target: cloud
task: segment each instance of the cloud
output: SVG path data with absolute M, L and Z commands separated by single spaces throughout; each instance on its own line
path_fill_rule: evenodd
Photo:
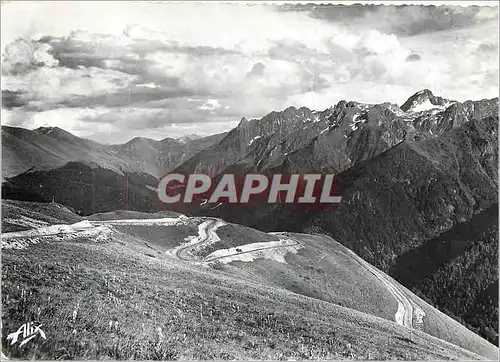
M 411 6 L 385 7 L 380 7 L 375 11 L 366 14 L 363 19 L 369 23 L 374 25 L 382 31 L 391 32 L 404 36 L 409 36 L 446 30 L 466 28 L 473 25 L 477 25 L 480 21 L 476 16 L 481 9 L 477 6 L 462 7 L 462 6 Z M 385 24 L 380 22 L 381 19 L 385 19 Z
M 441 93 L 453 99 L 460 100 L 490 98 L 498 96 L 498 50 L 497 25 L 493 22 L 486 23 L 472 28 L 448 30 L 431 34 L 424 34 L 405 39 L 406 45 L 417 53 L 421 55 L 422 59 L 418 64 L 412 63 L 412 68 L 422 69 L 422 74 L 426 67 L 429 73 L 423 79 L 427 79 L 428 86 L 426 88 L 432 89 L 435 94 Z M 414 84 L 419 84 L 418 79 L 414 79 Z
M 401 5 L 395 6 L 362 4 L 357 4 L 349 6 L 343 5 L 334 5 L 296 4 L 280 8 L 288 12 L 306 12 L 313 18 L 320 19 L 352 28 L 369 28 L 387 33 L 393 33 L 399 36 L 411 36 L 421 34 L 453 29 L 459 29 L 481 24 L 487 21 L 498 19 L 498 8 L 494 6 L 455 6 L 445 5 L 439 6 L 429 5 Z
M 26 103 L 22 98 L 22 93 L 17 91 L 2 90 L 2 107 L 8 109 L 17 108 L 15 107 L 20 107 L 26 104 Z
M 58 61 L 51 56 L 48 52 L 51 46 L 34 41 L 20 38 L 15 41 L 6 45 L 4 54 L 2 54 L 2 75 L 21 75 L 42 67 L 52 67 L 58 65 Z
M 458 100 L 494 97 L 498 91 L 498 40 L 496 36 L 498 17 L 494 8 L 483 7 L 363 6 L 300 5 L 282 6 L 193 3 L 124 3 L 117 6 L 110 2 L 93 2 L 90 7 L 76 3 L 4 4 L 3 10 L 12 16 L 2 18 L 2 38 L 4 46 L 2 57 L 2 87 L 3 109 L 9 123 L 27 127 L 60 122 L 59 126 L 94 139 L 109 141 L 109 135 L 121 140 L 140 135 L 153 135 L 157 138 L 167 137 L 169 132 L 208 133 L 228 129 L 243 117 L 255 118 L 291 105 L 322 109 L 344 99 L 373 103 L 387 101 L 401 103 L 418 89 L 429 88 L 439 95 Z M 59 22 L 45 21 L 56 12 Z
M 417 61 L 421 60 L 421 58 L 419 54 L 413 53 L 409 55 L 406 59 L 408 61 Z
M 56 67 L 39 67 L 29 72 L 21 74 L 7 75 L 2 78 L 2 90 L 13 92 L 18 94 L 22 94 L 22 99 L 28 106 L 46 108 L 56 107 L 60 104 L 67 102 L 79 97 L 85 99 L 88 105 L 93 103 L 93 99 L 117 92 L 127 88 L 130 83 L 137 77 L 115 71 L 109 70 L 104 70 L 97 68 L 86 68 L 72 69 Z
M 265 66 L 263 63 L 259 62 L 255 63 L 250 72 L 247 73 L 247 77 L 259 77 L 264 75 Z
M 86 137 L 105 144 L 124 143 L 138 135 L 158 140 L 168 137 L 179 137 L 189 134 L 197 134 L 203 136 L 223 132 L 237 125 L 240 120 L 235 118 L 231 120 L 215 118 L 211 120 L 205 118 L 200 122 L 194 119 L 194 112 L 180 112 L 174 115 L 167 110 L 134 108 L 111 109 L 101 107 L 97 108 L 61 108 L 38 112 L 21 110 L 16 112 L 2 108 L 2 122 L 12 126 L 33 129 L 44 126 L 57 126 L 81 137 Z M 137 122 L 138 118 L 147 122 Z

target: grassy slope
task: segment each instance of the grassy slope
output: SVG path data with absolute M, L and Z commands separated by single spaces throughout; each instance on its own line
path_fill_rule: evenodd
M 229 223 L 218 228 L 217 234 L 221 240 L 215 243 L 207 245 L 203 245 L 194 252 L 201 257 L 205 257 L 217 250 L 230 248 L 252 243 L 275 241 L 279 240 L 278 236 L 270 234 L 251 228 L 235 224 Z
M 81 217 L 75 214 L 69 209 L 62 205 L 55 203 L 44 203 L 10 200 L 2 200 L 2 232 L 7 232 L 25 230 L 31 229 L 35 224 L 43 223 L 52 224 L 74 223 L 82 220 Z M 18 222 L 21 218 L 24 222 Z
M 397 309 L 397 303 L 385 287 L 381 286 L 379 282 L 372 274 L 361 268 L 357 262 L 343 252 L 343 246 L 334 246 L 322 237 L 309 235 L 300 235 L 300 242 L 302 247 L 297 254 L 291 253 L 286 255 L 286 264 L 262 258 L 250 263 L 246 262 L 233 262 L 225 267 L 225 271 L 253 280 L 258 280 L 260 283 L 288 290 L 298 294 L 330 302 L 394 321 L 394 315 Z
M 313 303 L 309 297 L 334 303 L 329 308 L 339 308 L 335 304 L 392 320 L 396 309 L 396 303 L 385 287 L 375 278 L 345 254 L 345 248 L 331 239 L 322 236 L 300 235 L 302 247 L 298 254 L 287 254 L 288 265 L 261 259 L 251 263 L 234 263 L 223 268 L 224 272 L 204 268 L 192 269 L 165 257 L 165 251 L 176 246 L 188 236 L 198 234 L 197 224 L 202 220 L 194 221 L 184 226 L 114 226 L 118 236 L 113 242 L 103 245 L 92 244 L 90 240 L 81 240 L 81 244 L 67 242 L 38 245 L 24 251 L 4 250 L 3 290 L 8 296 L 3 298 L 4 317 L 18 319 L 26 312 L 12 307 L 16 302 L 30 297 L 22 294 L 22 290 L 30 291 L 36 295 L 43 289 L 50 300 L 67 299 L 71 293 L 93 296 L 86 303 L 90 311 L 93 301 L 99 305 L 104 302 L 95 296 L 97 285 L 93 279 L 122 276 L 124 283 L 134 284 L 134 293 L 121 294 L 122 298 L 132 294 L 132 299 L 143 305 L 150 303 L 140 289 L 172 283 L 178 286 L 191 284 L 202 297 L 215 296 L 215 290 L 202 290 L 203 286 L 194 280 L 201 277 L 220 286 L 234 282 L 234 276 L 239 280 L 235 288 L 234 299 L 246 298 L 239 293 L 247 288 L 249 283 L 255 288 L 264 290 L 263 295 L 285 292 L 287 303 L 294 303 L 289 298 L 302 300 L 306 303 Z M 425 324 L 425 331 L 479 353 L 486 354 L 477 337 L 458 324 L 450 323 L 450 319 L 426 304 L 425 311 L 429 317 Z M 235 224 L 227 224 L 216 231 L 222 240 L 209 248 L 198 250 L 204 255 L 210 250 L 275 239 L 275 236 Z M 321 352 L 292 352 L 261 351 L 251 355 L 229 354 L 236 357 L 263 358 L 276 358 L 284 356 L 346 358 L 343 354 L 326 353 L 323 345 Z M 57 216 L 61 222 L 70 216 L 80 219 L 68 210 L 61 214 L 59 204 L 29 204 L 30 209 Z M 107 355 L 118 359 L 122 355 L 110 355 L 109 351 L 91 350 L 91 355 L 78 355 L 78 351 L 66 347 L 68 354 L 61 357 L 98 358 Z M 81 288 L 75 291 L 70 286 L 59 296 L 52 295 L 51 287 L 58 289 L 59 278 L 81 284 Z M 156 358 L 147 347 L 134 355 L 124 347 L 129 358 Z M 4 209 L 24 210 L 26 203 L 8 202 Z M 352 356 L 373 357 L 373 352 L 366 353 L 362 343 Z M 17 289 L 20 268 L 27 268 L 32 271 L 21 275 L 25 286 Z M 202 357 L 204 352 L 200 351 L 190 355 L 181 355 L 178 350 L 174 355 L 189 358 Z M 100 215 L 97 219 L 119 218 L 123 213 Z M 53 351 L 43 349 L 34 353 L 48 357 Z M 404 356 L 407 347 L 403 344 L 399 348 L 398 356 Z M 257 300 L 265 307 L 258 312 L 263 314 L 270 303 Z M 143 277 L 139 289 L 136 278 L 139 274 Z M 132 214 L 138 218 L 144 218 L 148 214 Z M 271 333 L 266 326 L 261 326 L 262 332 Z M 314 344 L 317 337 L 312 333 L 310 342 Z M 124 306 L 123 313 L 128 312 L 131 305 Z M 414 333 L 407 333 L 405 338 L 413 338 Z M 383 359 L 391 355 L 377 354 Z M 424 301 L 418 300 L 418 305 L 425 305 Z M 77 269 L 85 273 L 73 273 Z M 285 290 L 295 293 L 287 295 Z M 149 274 L 154 277 L 147 279 Z
M 360 267 L 349 254 L 344 246 L 330 238 L 320 235 L 290 234 L 299 238 L 302 247 L 297 254 L 290 253 L 286 256 L 287 264 L 265 259 L 259 259 L 251 263 L 241 262 L 235 262 L 225 267 L 225 270 L 250 280 L 257 280 L 263 284 L 286 289 L 299 294 L 334 303 L 394 321 L 397 305 L 394 298 L 383 284 L 368 271 Z M 498 356 L 498 349 L 454 320 L 437 310 L 404 287 L 400 285 L 408 298 L 423 309 L 426 314 L 423 320 L 423 331 L 450 342 L 494 359 Z
M 86 163 L 90 163 L 94 162 L 102 166 L 118 171 L 122 167 L 126 165 L 125 161 L 115 156 L 107 146 L 88 140 L 77 137 L 63 130 L 54 128 L 56 135 L 45 134 L 17 127 L 2 126 L 2 171 L 4 176 L 10 177 L 25 171 L 31 167 L 35 166 L 40 169 L 60 166 L 69 161 L 73 161 L 80 160 Z
M 96 221 L 103 220 L 109 220 L 132 219 L 157 219 L 171 217 L 175 217 L 179 215 L 178 213 L 174 212 L 168 211 L 153 213 L 149 213 L 136 211 L 122 210 L 117 210 L 109 212 L 103 213 L 98 213 L 88 216 L 87 219 Z
M 186 225 L 172 226 L 149 225 L 151 226 L 125 225 L 115 225 L 114 228 L 119 231 L 133 237 L 138 241 L 159 253 L 163 253 L 170 249 L 174 248 L 180 244 L 185 242 L 185 237 L 198 235 L 198 228 L 196 223 L 190 223 Z
M 52 201 L 54 198 L 56 202 L 72 207 L 79 215 L 88 215 L 100 212 L 107 212 L 122 209 L 128 209 L 138 211 L 156 211 L 158 200 L 155 192 L 148 188 L 148 186 L 156 186 L 158 180 L 149 174 L 135 174 L 131 173 L 124 175 L 102 167 L 91 167 L 79 162 L 69 162 L 63 166 L 45 171 L 35 171 L 23 173 L 9 179 L 2 186 L 2 198 L 20 200 L 24 200 L 26 194 L 38 195 L 36 200 Z
M 154 258 L 145 255 L 147 250 L 125 235 L 119 234 L 117 239 L 100 245 L 88 240 L 35 245 L 25 250 L 6 250 L 3 254 L 2 287 L 3 352 L 10 357 L 64 359 L 108 358 L 121 359 L 204 359 L 249 358 L 253 359 L 314 358 L 347 359 L 417 359 L 476 358 L 476 355 L 422 333 L 413 333 L 390 322 L 341 307 L 281 290 L 237 279 L 225 273 L 204 268 L 196 268 L 165 256 Z M 27 320 L 37 321 L 44 324 L 47 340 L 36 339 L 23 348 L 9 346 L 5 339 L 6 333 L 15 330 Z

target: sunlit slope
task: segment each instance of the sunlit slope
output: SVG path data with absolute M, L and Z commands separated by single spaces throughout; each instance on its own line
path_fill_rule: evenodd
M 3 250 L 2 289 L 3 351 L 9 358 L 90 359 L 108 358 L 119 359 L 270 359 L 293 358 L 368 359 L 478 359 L 478 355 L 417 331 L 410 333 L 408 329 L 387 320 L 271 286 L 175 258 L 165 253 L 152 255 L 149 248 L 132 236 L 119 232 L 108 226 L 112 233 L 105 239 L 81 236 L 66 240 L 48 240 L 20 249 Z M 27 318 L 42 322 L 48 337 L 46 341 L 37 339 L 22 347 L 10 346 L 5 339 L 7 333 L 17 329 Z
M 223 266 L 223 270 L 265 284 L 286 289 L 296 293 L 334 303 L 394 321 L 416 330 L 420 330 L 468 349 L 492 359 L 497 359 L 499 349 L 425 302 L 393 279 L 361 259 L 351 251 L 332 239 L 322 235 L 290 234 L 290 236 L 300 242 L 300 249 L 287 253 L 282 259 L 269 255 L 257 258 L 250 262 L 239 261 L 235 257 Z
M 69 223 L 74 223 L 82 220 L 82 218 L 66 207 L 56 203 L 44 203 L 10 200 L 2 200 L 2 232 L 7 232 L 24 230 L 56 224 Z
M 4 274 L 3 315 L 8 331 L 23 318 L 38 312 L 53 329 L 60 322 L 63 331 L 71 329 L 70 334 L 61 333 L 58 340 L 33 349 L 29 353 L 3 346 L 12 356 L 60 358 L 55 348 L 62 343 L 76 343 L 71 334 L 74 329 L 82 333 L 89 346 L 88 358 L 113 357 L 150 359 L 160 357 L 206 358 L 206 352 L 216 358 L 227 358 L 217 352 L 224 350 L 228 358 L 292 358 L 373 359 L 479 358 L 496 359 L 498 349 L 424 302 L 386 275 L 331 238 L 320 235 L 281 233 L 266 233 L 213 218 L 193 218 L 153 214 L 129 215 L 135 218 L 116 219 L 127 214 L 119 211 L 116 215 L 99 216 L 70 225 L 54 225 L 4 234 L 2 238 Z M 177 342 L 155 352 L 154 346 L 158 326 L 165 339 Z M 76 346 L 66 357 L 87 358 Z M 98 336 L 105 330 L 114 335 L 98 342 Z M 21 290 L 30 291 L 35 298 L 19 303 L 27 295 Z M 85 314 L 82 320 L 73 318 L 74 309 Z M 110 317 L 113 325 L 118 322 L 117 330 L 103 324 Z M 129 341 L 116 344 L 118 335 Z M 56 303 L 61 311 L 55 311 L 50 303 Z M 215 332 L 215 340 L 208 336 Z

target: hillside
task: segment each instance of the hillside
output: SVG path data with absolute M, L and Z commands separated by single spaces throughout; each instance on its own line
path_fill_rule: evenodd
M 156 210 L 157 198 L 153 188 L 157 186 L 157 179 L 149 174 L 128 173 L 124 174 L 115 172 L 109 169 L 98 167 L 91 167 L 78 162 L 69 162 L 63 166 L 45 171 L 29 171 L 8 179 L 2 185 L 2 198 L 27 201 L 26 195 L 30 195 L 31 200 L 49 202 L 53 201 L 71 207 L 80 215 L 87 215 L 100 212 L 106 212 L 123 209 L 125 210 L 150 211 Z
M 498 118 L 488 118 L 480 120 L 471 120 L 436 137 L 418 140 L 406 140 L 367 160 L 359 162 L 336 176 L 336 192 L 343 196 L 343 202 L 337 207 L 322 209 L 280 205 L 224 205 L 214 210 L 207 208 L 200 210 L 200 214 L 216 216 L 264 230 L 286 230 L 302 232 L 317 232 L 329 234 L 381 269 L 389 272 L 400 256 L 412 251 L 460 223 L 466 223 L 473 217 L 497 203 L 498 170 L 498 147 L 497 142 Z M 441 293 L 455 295 L 463 289 L 472 288 L 472 292 L 467 294 L 467 305 L 478 303 L 476 297 L 487 285 L 476 285 L 473 280 L 477 277 L 484 283 L 492 282 L 491 276 L 499 273 L 495 262 L 485 264 L 484 269 L 489 277 L 481 278 L 482 271 L 468 262 L 465 253 L 456 261 L 458 270 L 468 270 L 471 280 L 464 285 L 457 283 L 447 284 L 457 272 L 442 272 L 442 281 L 433 287 L 416 287 L 422 295 L 439 305 L 437 295 Z M 498 244 L 498 237 L 491 237 L 491 247 L 478 246 L 472 253 L 479 261 L 492 255 Z M 443 306 L 451 315 L 477 322 L 464 307 L 455 306 L 450 300 Z M 485 330 L 494 327 L 486 321 L 472 326 L 495 342 L 495 334 Z M 399 272 L 395 277 L 412 289 L 414 281 L 404 282 Z M 498 305 L 498 297 L 492 294 L 491 299 L 494 305 Z M 487 318 L 495 315 L 497 308 L 488 309 L 490 314 Z M 498 225 L 494 222 L 490 230 L 498 230 Z M 478 242 L 482 240 L 475 234 L 472 239 Z M 425 254 L 433 259 L 432 251 Z M 427 270 L 419 264 L 418 269 Z
M 498 275 L 497 271 L 498 253 L 498 203 L 495 203 L 466 222 L 458 224 L 451 229 L 436 237 L 426 242 L 422 246 L 405 253 L 397 258 L 389 273 L 402 283 L 423 294 L 435 305 L 453 315 L 462 316 L 460 321 L 464 324 L 480 333 L 496 344 L 498 340 Z
M 337 185 L 344 200 L 340 207 L 327 213 L 318 213 L 309 218 L 307 225 L 323 228 L 357 252 L 385 270 L 394 262 L 395 257 L 452 227 L 471 218 L 476 213 L 487 208 L 497 201 L 498 177 L 497 173 L 498 153 L 497 137 L 498 131 L 498 119 L 489 118 L 478 121 L 472 121 L 437 138 L 418 142 L 404 142 L 367 162 L 360 163 L 337 176 Z
M 46 226 L 56 224 L 81 222 L 81 217 L 77 215 L 70 209 L 60 204 L 54 203 L 27 202 L 2 199 L 2 223 L 1 228 L 2 232 L 11 232 L 15 231 L 28 230 L 33 228 Z
M 118 172 L 142 172 L 149 173 L 157 177 L 162 176 L 182 162 L 201 150 L 206 148 L 219 141 L 225 134 L 219 134 L 202 138 L 187 138 L 183 140 L 168 138 L 158 141 L 138 137 L 122 145 L 106 145 L 78 137 L 57 127 L 40 127 L 33 131 L 16 127 L 2 126 L 2 173 L 4 178 L 14 176 L 33 168 L 37 170 L 46 170 L 64 165 L 68 162 L 80 162 L 92 167 L 102 167 Z
M 3 257 L 2 318 L 5 331 L 15 330 L 29 315 L 41 322 L 49 338 L 36 340 L 22 348 L 9 346 L 3 333 L 2 350 L 9 358 L 120 359 L 364 359 L 467 359 L 497 358 L 498 349 L 442 314 L 329 238 L 296 234 L 267 234 L 218 220 L 180 217 L 158 219 L 133 219 L 86 221 L 71 225 L 58 225 L 3 235 Z M 316 261 L 318 253 L 325 256 L 321 262 Z M 241 241 L 248 234 L 248 244 Z M 23 274 L 14 271 L 22 266 Z M 279 278 L 284 272 L 289 279 Z
M 2 126 L 2 174 L 4 178 L 13 176 L 33 168 L 43 170 L 62 165 L 69 161 L 79 161 L 91 165 L 96 164 L 118 171 L 125 166 L 125 162 L 116 157 L 106 146 L 74 136 L 70 133 L 59 128 L 42 127 L 33 131 L 16 127 Z

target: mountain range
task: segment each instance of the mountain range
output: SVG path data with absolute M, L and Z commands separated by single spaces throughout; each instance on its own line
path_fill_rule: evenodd
M 100 166 L 119 173 L 127 172 L 148 173 L 156 177 L 162 176 L 193 155 L 219 141 L 224 137 L 224 133 L 202 138 L 195 135 L 186 136 L 177 139 L 171 138 L 166 138 L 159 141 L 141 137 L 137 137 L 123 144 L 106 145 L 78 137 L 58 127 L 41 127 L 34 130 L 29 130 L 16 127 L 2 126 L 2 173 L 4 178 L 13 176 L 29 170 L 46 170 L 62 166 L 68 162 L 80 162 L 91 167 Z
M 369 262 L 394 277 L 405 286 L 492 342 L 498 340 L 498 297 L 495 292 L 498 281 L 497 257 L 498 243 L 498 228 L 493 211 L 497 209 L 498 187 L 498 99 L 459 102 L 436 96 L 429 90 L 421 90 L 400 106 L 392 103 L 368 104 L 344 100 L 322 111 L 291 107 L 279 112 L 272 112 L 260 119 L 242 119 L 238 126 L 226 133 L 202 138 L 152 140 L 138 137 L 122 145 L 104 145 L 78 137 L 58 128 L 42 128 L 31 130 L 2 126 L 3 198 L 31 201 L 58 202 L 83 215 L 122 209 L 151 212 L 166 209 L 158 200 L 154 191 L 159 178 L 168 172 L 189 173 L 206 173 L 220 178 L 224 173 L 245 174 L 249 172 L 276 173 L 326 172 L 335 174 L 336 186 L 344 201 L 337 208 L 300 208 L 281 204 L 221 205 L 193 205 L 178 211 L 191 215 L 212 216 L 265 231 L 291 231 L 301 233 L 320 233 L 331 236 Z

